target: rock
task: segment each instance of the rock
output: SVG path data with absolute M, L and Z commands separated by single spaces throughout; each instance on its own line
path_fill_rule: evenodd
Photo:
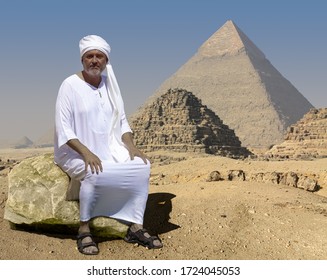
M 305 190 L 313 192 L 318 190 L 318 186 L 317 181 L 307 176 L 303 175 L 304 176 L 300 176 L 297 183 L 297 187 Z
M 286 172 L 288 173 L 284 173 L 280 181 L 281 184 L 293 187 L 297 187 L 298 177 L 298 175 L 296 173 L 292 172 Z
M 233 181 L 237 180 L 238 181 L 245 181 L 245 172 L 242 170 L 230 170 L 228 173 L 228 180 Z
M 208 176 L 207 180 L 205 181 L 210 182 L 215 181 L 219 181 L 223 179 L 219 171 L 212 171 Z
M 53 154 L 47 154 L 26 159 L 14 167 L 8 175 L 9 183 L 8 197 L 5 208 L 4 218 L 10 222 L 13 228 L 24 228 L 49 232 L 71 233 L 76 234 L 79 224 L 79 205 L 77 201 L 66 201 L 66 193 L 69 182 L 68 176 L 57 166 L 53 163 Z M 113 238 L 126 236 L 127 226 L 113 219 L 107 218 L 94 218 L 90 225 L 94 235 Z

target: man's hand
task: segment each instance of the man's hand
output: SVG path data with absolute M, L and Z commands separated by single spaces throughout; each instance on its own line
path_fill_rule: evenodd
M 141 151 L 134 145 L 132 133 L 128 132 L 127 132 L 122 135 L 122 140 L 123 142 L 126 146 L 129 152 L 131 160 L 133 160 L 135 156 L 139 157 L 143 160 L 145 164 L 147 164 L 147 160 L 149 160 L 143 152 Z
M 98 174 L 103 171 L 101 160 L 77 139 L 72 139 L 67 142 L 67 145 L 77 152 L 81 155 L 85 163 L 85 170 L 86 172 L 89 165 L 93 175 L 95 171 L 97 175 Z
M 82 155 L 83 158 L 85 163 L 85 170 L 86 172 L 89 165 L 92 173 L 93 175 L 95 171 L 97 175 L 99 172 L 103 172 L 103 169 L 101 161 L 96 155 L 89 151 Z
M 144 153 L 134 146 L 129 148 L 129 152 L 131 160 L 133 160 L 136 156 L 141 158 L 144 162 L 146 164 L 147 164 L 147 160 L 149 160 Z

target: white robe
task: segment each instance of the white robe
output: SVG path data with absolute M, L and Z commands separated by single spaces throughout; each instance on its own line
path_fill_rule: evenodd
M 80 221 L 87 221 L 94 217 L 101 216 L 110 217 L 134 223 L 143 224 L 143 218 L 147 200 L 150 171 L 150 163 L 145 164 L 142 159 L 136 157 L 132 161 L 126 148 L 120 139 L 123 134 L 131 131 L 123 109 L 122 100 L 113 100 L 111 95 L 106 86 L 104 77 L 98 89 L 92 86 L 81 79 L 76 75 L 72 75 L 65 80 L 60 87 L 56 103 L 55 130 L 55 145 L 54 150 L 55 162 L 73 179 L 82 181 L 79 195 L 80 203 Z M 99 174 L 92 174 L 89 167 L 85 173 L 85 164 L 81 156 L 66 144 L 70 139 L 77 139 L 101 159 L 104 171 Z

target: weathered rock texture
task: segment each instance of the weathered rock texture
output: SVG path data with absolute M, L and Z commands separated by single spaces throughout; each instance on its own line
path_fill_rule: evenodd
M 52 153 L 40 156 L 26 159 L 14 167 L 8 176 L 9 182 L 8 198 L 6 204 L 4 218 L 11 222 L 12 226 L 19 228 L 25 228 L 41 230 L 51 232 L 59 232 L 63 234 L 71 233 L 76 234 L 79 223 L 79 204 L 75 201 L 66 201 L 66 192 L 69 181 L 68 177 L 59 167 L 54 164 Z M 111 237 L 122 237 L 126 234 L 127 226 L 109 218 L 95 218 L 92 223 L 93 232 L 98 236 Z
M 245 147 L 266 147 L 282 142 L 287 127 L 296 122 L 313 107 L 294 86 L 279 73 L 254 44 L 232 21 L 228 21 L 199 48 L 197 53 L 174 74 L 164 82 L 146 102 L 144 106 L 152 103 L 154 99 L 163 94 L 170 88 L 184 88 L 192 92 L 198 97 L 226 123 L 234 131 Z M 141 109 L 131 116 L 131 120 L 138 114 Z
M 170 89 L 150 105 L 144 108 L 142 112 L 131 124 L 134 134 L 135 144 L 140 148 L 146 151 L 167 150 L 171 150 L 181 152 L 199 152 L 234 157 L 248 156 L 250 153 L 246 148 L 242 147 L 240 141 L 233 131 L 226 125 L 221 120 L 215 113 L 202 104 L 200 100 L 190 92 L 184 89 Z
M 269 150 L 266 155 L 271 158 L 282 159 L 288 158 L 295 159 L 307 159 L 327 157 L 327 108 L 323 108 L 319 109 L 312 109 L 299 121 L 295 124 L 289 127 L 285 136 L 285 141 L 279 145 L 276 145 Z

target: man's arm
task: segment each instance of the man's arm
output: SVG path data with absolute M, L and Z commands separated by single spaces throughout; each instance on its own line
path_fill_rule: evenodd
M 85 171 L 86 171 L 88 166 L 90 166 L 91 170 L 92 173 L 96 172 L 98 174 L 103 171 L 101 160 L 94 154 L 84 145 L 77 139 L 70 139 L 66 144 L 71 148 L 81 155 L 85 163 Z
M 140 157 L 144 162 L 146 165 L 148 159 L 144 153 L 137 148 L 134 144 L 133 140 L 133 136 L 131 132 L 127 132 L 122 135 L 122 142 L 124 143 L 128 150 L 130 155 L 131 160 L 133 160 L 135 156 Z

